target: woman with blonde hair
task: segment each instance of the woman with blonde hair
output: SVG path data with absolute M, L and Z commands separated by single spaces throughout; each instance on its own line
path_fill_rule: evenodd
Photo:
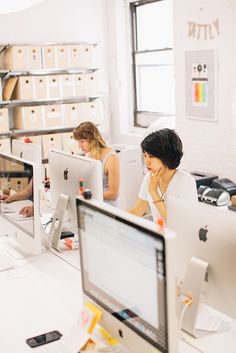
M 88 157 L 101 161 L 103 170 L 103 195 L 104 201 L 109 203 L 115 206 L 118 206 L 118 200 L 120 176 L 119 163 L 118 157 L 114 151 L 109 147 L 107 145 L 96 126 L 91 122 L 84 122 L 74 129 L 73 134 L 75 140 L 77 140 L 80 148 Z

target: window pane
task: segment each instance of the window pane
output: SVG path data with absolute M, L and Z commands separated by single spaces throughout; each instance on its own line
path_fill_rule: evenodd
M 174 74 L 172 65 L 158 65 L 156 66 L 138 66 L 136 71 L 137 79 L 137 110 L 139 111 L 160 112 L 168 114 L 175 114 L 175 106 L 174 83 Z
M 138 51 L 157 49 L 169 47 L 173 48 L 172 17 L 171 4 L 169 0 L 162 0 L 155 2 L 140 6 L 137 6 L 137 39 Z

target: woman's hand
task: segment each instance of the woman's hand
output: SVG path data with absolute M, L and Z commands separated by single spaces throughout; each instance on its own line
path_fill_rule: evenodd
M 161 176 L 162 173 L 164 169 L 164 167 L 160 167 L 155 173 L 150 173 L 149 185 L 148 190 L 153 199 L 157 199 L 162 197 L 158 194 L 157 188 L 158 188 Z
M 32 217 L 34 213 L 34 209 L 33 206 L 26 206 L 22 208 L 19 213 L 24 216 L 27 217 Z

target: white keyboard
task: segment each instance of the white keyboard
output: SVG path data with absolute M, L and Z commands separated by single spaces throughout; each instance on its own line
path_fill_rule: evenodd
M 12 259 L 8 256 L 4 254 L 0 254 L 0 271 L 4 271 L 13 267 L 14 267 L 14 263 Z

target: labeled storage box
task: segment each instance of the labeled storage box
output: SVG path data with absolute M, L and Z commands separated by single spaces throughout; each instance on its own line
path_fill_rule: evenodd
M 0 131 L 3 132 L 8 132 L 9 130 L 9 124 L 8 109 L 6 109 L 2 108 L 4 109 L 0 109 Z
M 64 98 L 73 97 L 75 95 L 74 82 L 74 75 L 70 74 L 68 75 L 61 75 L 62 94 L 63 99 Z
M 46 99 L 50 96 L 49 95 L 47 91 L 47 77 L 45 76 L 34 76 L 34 80 L 35 94 L 35 99 Z
M 31 76 L 19 76 L 17 82 L 13 95 L 13 98 L 19 100 L 23 99 L 26 100 L 31 100 L 35 98 L 34 89 L 34 78 Z
M 64 124 L 62 113 L 62 106 L 58 104 L 59 105 L 48 105 L 44 107 L 45 109 L 45 126 L 46 128 L 55 127 L 62 127 Z
M 91 44 L 80 44 L 76 45 L 71 45 L 70 48 L 70 66 L 74 68 L 91 68 L 93 64 L 93 54 L 94 46 Z
M 60 98 L 62 96 L 61 89 L 61 80 L 60 75 L 49 75 L 47 78 L 48 90 L 49 98 Z
M 87 121 L 83 119 L 86 119 L 86 105 L 83 103 L 75 103 L 71 104 L 67 104 L 64 106 L 65 116 L 65 125 L 69 127 L 76 127 L 81 123 L 79 122 L 85 121 Z
M 43 156 L 44 158 L 48 158 L 49 152 L 50 149 L 53 148 L 57 149 L 61 149 L 61 134 L 57 133 L 59 134 L 52 134 L 44 135 L 42 136 L 43 146 Z
M 97 72 L 92 72 L 94 73 L 89 73 L 85 74 L 85 78 L 86 94 L 88 96 L 98 96 L 99 92 L 98 74 Z
M 13 120 L 14 128 L 19 129 L 33 130 L 38 129 L 42 129 L 43 125 L 43 119 L 44 111 L 42 106 L 32 106 L 28 107 L 20 107 L 14 108 L 13 116 Z
M 57 45 L 56 48 L 56 67 L 61 68 L 68 68 L 70 66 L 69 63 L 69 52 L 70 54 L 69 48 L 70 50 L 69 45 Z
M 40 45 L 30 46 L 18 45 L 14 45 L 7 48 L 4 51 L 4 68 L 6 69 L 17 70 L 25 70 L 38 69 L 42 68 L 41 50 L 41 46 Z
M 43 68 L 53 68 L 57 67 L 56 60 L 56 50 L 55 45 L 42 45 L 42 58 Z
M 78 142 L 74 139 L 73 134 L 72 132 L 68 132 L 70 133 L 66 133 L 62 134 L 62 142 L 63 150 L 72 154 L 74 154 L 79 151 L 78 144 Z
M 74 78 L 75 96 L 85 96 L 87 95 L 86 84 L 86 75 L 84 74 L 76 74 L 75 73 Z
M 94 123 L 95 124 L 100 124 L 104 122 L 104 111 L 102 102 L 98 99 L 94 100 L 94 101 L 86 103 L 80 103 L 84 105 L 83 109 L 84 111 L 84 118 L 82 122 L 86 121 L 90 121 Z

